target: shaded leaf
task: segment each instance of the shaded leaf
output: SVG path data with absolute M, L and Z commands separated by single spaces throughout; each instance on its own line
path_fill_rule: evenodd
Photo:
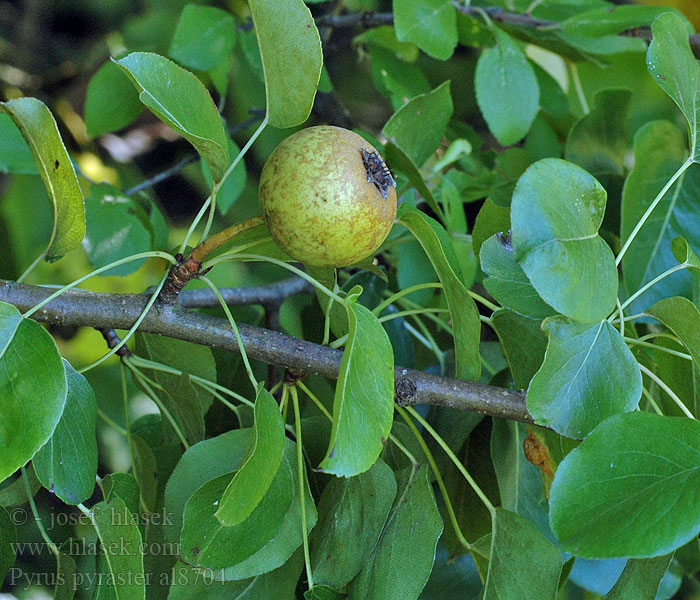
M 222 215 L 228 212 L 242 193 L 246 184 L 247 175 L 244 161 L 241 159 L 232 172 L 218 191 L 216 198 L 216 204 L 219 211 Z M 240 149 L 234 141 L 230 139 L 228 141 L 229 165 L 238 156 Z M 205 161 L 201 161 L 202 171 L 204 178 L 211 189 L 212 184 L 211 173 Z
M 272 396 L 264 387 L 259 386 L 255 403 L 254 432 L 244 460 L 222 496 L 215 515 L 223 525 L 230 526 L 239 524 L 250 515 L 266 494 L 280 466 L 285 446 L 285 432 L 284 425 L 278 404 Z
M 395 27 L 398 40 L 403 41 L 413 42 L 422 50 L 432 57 L 441 60 L 446 60 L 452 56 L 458 40 L 457 29 L 456 10 L 448 0 L 393 0 L 393 10 L 395 17 Z
M 642 389 L 642 377 L 634 357 L 618 332 L 606 321 L 590 325 L 576 323 L 557 315 L 544 321 L 542 327 L 549 339 L 544 362 L 531 381 L 527 395 L 528 410 L 538 424 L 548 427 L 567 437 L 581 439 L 590 433 L 601 421 L 614 414 L 633 410 L 638 404 Z
M 700 368 L 700 313 L 695 305 L 685 298 L 675 297 L 659 301 L 646 312 L 671 330 L 686 348 L 692 357 L 695 366 Z
M 10 515 L 4 507 L 0 506 L 0 581 L 4 580 L 6 575 L 12 567 L 15 561 L 16 555 L 15 545 L 17 541 L 15 525 Z
M 402 172 L 421 195 L 425 201 L 436 214 L 440 214 L 440 210 L 431 190 L 427 186 L 424 179 L 415 163 L 408 157 L 402 149 L 389 140 L 384 147 L 387 164 L 394 170 Z
M 673 12 L 684 20 L 683 25 L 689 35 L 694 33 L 691 25 L 680 12 L 667 6 L 627 6 L 606 6 L 578 12 L 561 23 L 561 30 L 568 33 L 592 36 L 614 35 L 623 31 L 651 25 L 658 16 L 666 12 Z
M 85 233 L 85 218 L 83 198 L 74 168 L 59 132 L 55 119 L 44 103 L 34 98 L 24 97 L 0 103 L 0 112 L 5 112 L 10 116 L 21 132 L 30 149 L 51 201 L 53 212 L 53 229 L 46 253 L 48 258 L 58 258 L 77 247 L 82 240 Z
M 426 252 L 443 286 L 454 329 L 454 337 L 456 360 L 456 373 L 459 378 L 478 380 L 480 374 L 479 343 L 481 326 L 477 309 L 455 269 L 458 264 L 451 241 L 444 229 L 434 220 L 410 206 L 402 204 L 399 210 L 397 220 L 411 231 Z
M 389 436 L 393 418 L 394 390 L 393 351 L 387 335 L 381 324 L 373 313 L 357 302 L 357 294 L 349 294 L 345 299 L 349 332 L 341 364 L 333 405 L 333 423 L 328 453 L 319 466 L 322 471 L 340 476 L 350 477 L 366 471 L 374 464 Z
M 477 63 L 475 74 L 476 97 L 480 109 L 491 131 L 501 144 L 507 146 L 519 141 L 526 135 L 538 111 L 540 92 L 533 68 L 516 42 L 502 30 L 494 26 L 493 30 L 496 40 L 495 47 L 483 50 Z
M 0 445 L 3 449 L 0 459 L 0 483 L 31 459 L 37 450 L 50 439 L 62 415 L 67 395 L 66 372 L 54 341 L 50 334 L 35 321 L 28 319 L 19 320 L 19 313 L 14 306 L 0 302 L 0 409 Z
M 258 40 L 265 79 L 268 118 L 271 125 L 280 128 L 288 128 L 304 122 L 310 114 L 320 77 L 323 59 L 319 34 L 309 10 L 301 0 L 250 0 L 249 4 Z
M 222 122 L 210 95 L 196 76 L 164 57 L 149 52 L 134 52 L 121 59 L 114 62 L 122 68 L 132 81 L 139 93 L 139 100 L 160 119 L 189 141 L 208 164 L 215 180 L 220 181 L 228 162 L 227 139 Z
M 660 582 L 666 571 L 672 558 L 672 553 L 648 559 L 632 559 L 628 561 L 620 577 L 614 586 L 603 600 L 655 600 Z
M 57 571 L 56 584 L 54 588 L 53 600 L 71 600 L 75 596 L 77 576 L 76 578 L 76 564 L 73 558 L 68 553 L 60 552 L 57 558 Z
M 645 558 L 668 553 L 684 544 L 700 532 L 700 505 L 696 502 L 700 488 L 700 423 L 687 418 L 669 417 L 643 412 L 632 412 L 611 417 L 601 424 L 559 465 L 551 491 L 550 508 L 550 522 L 562 550 L 573 551 L 579 556 L 594 558 L 628 557 Z
M 27 143 L 22 134 L 9 115 L 0 112 L 0 138 L 3 142 L 0 146 L 0 173 L 28 174 L 38 174 L 37 165 Z
M 358 576 L 348 585 L 349 596 L 355 600 L 414 600 L 418 597 L 430 574 L 433 564 L 437 542 L 443 527 L 428 478 L 428 466 L 424 466 L 402 470 L 397 476 L 398 488 L 397 495 L 378 542 Z M 411 560 L 407 560 L 403 554 L 395 550 L 398 548 L 411 548 Z
M 121 129 L 125 127 L 135 120 L 143 108 L 138 93 L 127 77 L 117 65 L 112 62 L 107 62 L 93 75 L 88 85 L 84 109 L 84 118 L 88 136 L 93 138 L 103 134 Z
M 514 255 L 542 299 L 559 312 L 575 320 L 590 323 L 608 316 L 615 306 L 618 284 L 617 271 L 611 249 L 597 233 L 604 215 L 607 193 L 597 180 L 579 167 L 562 160 L 550 158 L 539 161 L 530 166 L 518 182 L 514 191 L 511 208 L 512 240 Z
M 202 6 L 194 4 L 186 4 L 183 9 L 170 45 L 169 56 L 184 66 L 201 71 L 208 71 L 217 67 L 228 55 L 236 40 L 235 22 L 232 15 L 225 11 L 212 6 Z
M 95 394 L 87 380 L 81 375 L 64 359 L 63 363 L 66 372 L 67 388 L 67 396 L 63 413 L 50 440 L 34 455 L 33 464 L 37 475 L 43 486 L 54 493 L 67 504 L 76 505 L 88 499 L 94 490 L 97 471 L 96 410 Z

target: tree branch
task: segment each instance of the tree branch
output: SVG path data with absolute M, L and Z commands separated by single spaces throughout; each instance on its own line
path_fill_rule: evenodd
M 226 303 L 231 306 L 251 305 L 255 304 L 265 306 L 278 306 L 286 298 L 293 295 L 313 292 L 313 286 L 307 281 L 299 277 L 293 277 L 275 283 L 259 286 L 250 286 L 230 288 L 220 288 L 220 292 Z M 210 308 L 219 306 L 219 300 L 211 289 L 207 288 L 184 290 L 179 297 L 181 307 L 188 308 Z
M 526 409 L 524 392 L 495 387 L 473 382 L 444 377 L 396 366 L 395 373 L 396 399 L 401 405 L 430 404 L 480 412 L 498 417 L 532 423 L 532 419 Z M 68 290 L 35 313 L 31 318 L 56 325 L 90 326 L 100 329 L 127 329 L 132 326 L 147 303 L 149 296 L 141 294 L 111 294 L 72 290 Z M 243 323 L 239 327 L 243 343 L 249 356 L 263 362 L 335 379 L 338 375 L 342 356 L 341 351 Z M 140 331 L 161 335 L 234 352 L 238 351 L 236 340 L 228 322 L 224 319 L 174 306 L 156 303 L 141 324 Z M 23 313 L 53 293 L 53 289 L 0 280 L 0 301 L 13 304 Z

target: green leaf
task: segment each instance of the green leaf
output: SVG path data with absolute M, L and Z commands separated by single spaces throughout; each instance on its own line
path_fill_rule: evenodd
M 614 35 L 626 30 L 650 26 L 659 15 L 668 12 L 673 12 L 684 21 L 683 25 L 688 35 L 694 33 L 692 26 L 681 12 L 667 6 L 634 6 L 630 5 L 618 6 L 611 6 L 607 5 L 577 13 L 561 23 L 561 30 L 567 33 L 597 37 L 597 36 Z
M 217 67 L 228 55 L 236 40 L 235 20 L 229 13 L 216 7 L 187 4 L 183 9 L 170 45 L 169 56 L 176 61 L 186 67 L 202 71 L 209 71 Z
M 225 526 L 215 517 L 219 500 L 232 479 L 232 474 L 225 474 L 209 481 L 200 487 L 187 501 L 184 513 L 184 522 L 181 538 L 181 554 L 186 561 L 196 566 L 202 566 L 217 569 L 232 566 L 250 557 L 272 539 L 279 529 L 295 495 L 294 473 L 289 455 L 285 453 L 282 463 L 264 497 L 247 518 L 237 525 Z
M 510 211 L 509 207 L 503 207 L 496 204 L 489 197 L 484 202 L 476 218 L 472 232 L 472 240 L 474 252 L 478 258 L 480 255 L 481 249 L 486 240 L 497 233 L 510 231 Z
M 399 210 L 397 220 L 411 231 L 426 252 L 443 286 L 454 329 L 454 339 L 456 359 L 456 374 L 459 378 L 479 380 L 481 365 L 479 355 L 479 345 L 481 326 L 477 308 L 455 269 L 458 264 L 450 238 L 444 230 L 437 222 L 416 209 L 403 203 Z
M 606 320 L 590 325 L 580 324 L 561 316 L 545 319 L 542 326 L 549 339 L 544 363 L 531 381 L 527 395 L 528 410 L 538 424 L 548 427 L 565 436 L 580 439 L 588 435 L 601 421 L 614 414 L 633 410 L 638 404 L 642 390 L 642 377 L 634 357 L 618 332 Z
M 594 175 L 613 173 L 619 175 L 624 173 L 624 161 L 627 142 L 626 117 L 631 97 L 631 91 L 626 89 L 610 89 L 600 91 L 595 94 L 591 111 L 576 122 L 572 127 L 567 137 L 564 158 L 569 161 L 573 162 Z
M 443 530 L 443 526 L 428 477 L 428 467 L 424 465 L 406 469 L 397 474 L 397 495 L 377 544 L 358 575 L 348 586 L 349 597 L 358 600 L 415 600 L 423 589 L 432 568 L 438 539 Z M 410 560 L 401 552 L 396 552 L 399 548 L 410 549 Z
M 4 507 L 0 506 L 0 581 L 4 580 L 6 575 L 12 567 L 15 561 L 16 555 L 15 545 L 17 541 L 15 525 L 10 515 Z
M 660 300 L 645 312 L 663 324 L 675 334 L 691 355 L 696 367 L 700 367 L 700 313 L 695 305 L 689 299 L 677 297 Z
M 387 163 L 395 170 L 402 172 L 421 195 L 428 205 L 436 214 L 440 214 L 441 211 L 433 196 L 432 192 L 427 186 L 417 166 L 404 152 L 401 148 L 397 146 L 391 141 L 387 141 L 384 149 Z
M 422 50 L 432 57 L 441 60 L 449 59 L 452 55 L 458 42 L 456 10 L 449 0 L 393 0 L 393 6 L 396 34 L 399 41 L 413 42 Z
M 393 351 L 386 332 L 374 314 L 358 303 L 356 294 L 349 294 L 345 300 L 349 331 L 342 360 L 334 398 L 332 431 L 327 455 L 319 466 L 322 471 L 340 476 L 349 477 L 366 471 L 374 464 L 389 436 L 393 419 L 394 399 Z
M 74 560 L 68 553 L 60 552 L 57 557 L 57 571 L 56 582 L 54 589 L 53 600 L 72 600 L 76 591 L 76 583 L 77 579 L 76 574 L 77 568 Z
M 230 210 L 245 188 L 247 176 L 244 160 L 240 160 L 232 172 L 218 191 L 216 199 L 216 204 L 220 213 L 224 215 Z M 232 139 L 228 140 L 229 165 L 238 156 L 240 149 Z M 205 161 L 201 161 L 203 175 L 208 185 L 211 189 L 213 183 L 210 171 Z
M 393 52 L 377 46 L 373 46 L 369 50 L 371 75 L 377 90 L 389 99 L 394 107 L 398 108 L 404 104 L 405 100 L 430 91 L 430 85 L 425 75 L 418 64 L 404 61 L 396 56 Z
M 0 139 L 2 139 L 2 145 L 0 145 L 0 173 L 31 174 L 38 174 L 37 166 L 28 145 L 17 126 L 9 115 L 0 112 Z
M 0 112 L 8 113 L 21 132 L 31 151 L 44 184 L 51 200 L 53 212 L 53 229 L 46 253 L 48 258 L 58 258 L 80 245 L 85 233 L 85 222 L 83 198 L 74 168 L 61 137 L 54 117 L 44 103 L 34 98 L 19 98 L 0 104 Z
M 84 109 L 84 118 L 88 136 L 94 138 L 102 134 L 122 129 L 135 120 L 143 108 L 138 93 L 127 77 L 117 65 L 112 62 L 107 62 L 93 75 L 88 85 Z
M 550 522 L 562 550 L 575 552 L 577 556 L 592 558 L 630 557 L 643 558 L 667 554 L 685 543 L 700 533 L 700 505 L 697 500 L 700 489 L 700 422 L 686 418 L 669 417 L 643 412 L 634 412 L 611 417 L 600 425 L 559 465 L 551 491 L 550 506 Z
M 106 561 L 109 576 L 104 584 L 111 589 L 116 600 L 145 600 L 145 584 L 141 534 L 132 514 L 121 499 L 115 496 L 109 500 L 98 503 L 91 509 L 91 518 L 97 532 Z
M 100 482 L 103 493 L 104 500 L 110 500 L 115 497 L 121 499 L 132 514 L 137 517 L 140 513 L 140 490 L 137 482 L 133 474 L 117 472 L 106 475 Z
M 506 146 L 516 143 L 526 135 L 538 111 L 540 94 L 538 83 L 533 69 L 522 50 L 510 36 L 496 27 L 493 28 L 497 46 L 483 50 L 477 63 L 475 74 L 475 85 L 477 102 L 490 130 L 502 145 Z
M 345 594 L 328 586 L 315 584 L 313 588 L 304 593 L 305 600 L 342 600 L 347 597 Z
M 530 600 L 534 598 L 556 598 L 562 565 L 561 555 L 555 546 L 550 542 L 523 516 L 502 508 L 497 508 L 493 520 L 493 530 L 488 572 L 483 595 L 483 600 L 499 600 L 504 597 L 510 600 Z
M 511 235 L 496 234 L 484 242 L 480 250 L 481 269 L 487 277 L 484 281 L 484 286 L 491 295 L 502 305 L 528 317 L 540 319 L 553 315 L 556 311 L 542 300 L 520 265 L 514 260 Z
M 143 210 L 130 198 L 111 185 L 102 184 L 91 187 L 91 193 L 85 200 L 87 230 L 83 244 L 93 267 L 98 268 L 125 257 L 151 249 L 151 235 L 144 225 L 138 213 Z M 145 263 L 145 259 L 121 265 L 107 271 L 104 275 L 127 275 L 137 270 Z
M 401 150 L 417 167 L 421 167 L 434 152 L 438 146 L 453 112 L 453 107 L 450 92 L 450 82 L 446 81 L 430 92 L 417 96 L 404 105 L 391 117 L 382 130 L 383 135 Z
M 24 505 L 28 500 L 24 478 L 16 478 L 11 483 L 4 485 L 0 488 L 0 505 L 7 508 L 11 507 Z M 25 470 L 28 479 L 32 497 L 34 497 L 41 488 L 41 484 L 38 479 L 30 463 Z
M 300 551 L 282 566 L 269 573 L 249 579 L 234 581 L 220 582 L 212 579 L 211 575 L 208 571 L 179 562 L 173 567 L 173 575 L 168 600 L 288 600 L 293 597 L 303 565 L 303 557 Z
M 14 306 L 0 302 L 0 409 L 0 445 L 3 449 L 0 459 L 0 483 L 31 459 L 38 449 L 50 439 L 62 415 L 67 395 L 66 372 L 53 339 L 45 329 L 33 320 L 22 319 Z
M 672 553 L 648 559 L 632 559 L 628 561 L 622 574 L 608 594 L 604 598 L 604 600 L 655 600 L 660 582 L 664 575 L 672 558 Z
M 499 309 L 492 314 L 491 323 L 501 342 L 504 354 L 509 366 L 516 389 L 527 389 L 531 380 L 542 364 L 545 354 L 547 340 L 541 329 L 541 321 L 522 315 L 507 309 Z
M 521 266 L 542 299 L 559 312 L 577 321 L 591 323 L 606 317 L 614 308 L 617 296 L 618 281 L 614 258 L 611 249 L 597 233 L 604 215 L 606 200 L 606 191 L 596 179 L 579 167 L 563 160 L 550 158 L 539 161 L 528 168 L 516 185 L 511 206 L 512 240 L 515 259 Z
M 376 544 L 396 494 L 396 481 L 390 468 L 379 459 L 367 472 L 348 478 L 333 478 L 325 488 L 318 507 L 320 519 L 310 538 L 311 561 L 314 582 L 340 589 L 356 576 Z
M 285 446 L 285 432 L 284 425 L 278 404 L 272 396 L 264 387 L 260 386 L 258 390 L 255 405 L 254 432 L 245 459 L 221 498 L 215 516 L 225 526 L 237 525 L 249 516 L 266 494 L 280 466 Z
M 398 58 L 407 62 L 413 62 L 418 58 L 419 54 L 418 48 L 414 43 L 399 41 L 397 37 L 395 28 L 391 26 L 381 26 L 366 30 L 352 39 L 353 45 L 363 44 L 383 48 L 392 52 Z
M 265 79 L 268 121 L 273 127 L 288 128 L 304 122 L 310 114 L 320 77 L 323 59 L 320 37 L 309 9 L 301 0 L 248 0 L 258 40 Z
M 683 173 L 658 204 L 631 244 L 622 261 L 625 286 L 630 294 L 677 264 L 672 251 L 671 242 L 676 236 L 683 236 L 694 250 L 700 250 L 700 209 L 697 202 L 697 190 L 700 185 L 700 166 L 692 165 Z M 668 121 L 653 121 L 641 127 L 637 132 L 634 139 L 635 166 L 626 179 L 623 191 L 621 210 L 621 239 L 626 240 L 645 212 L 666 183 L 682 164 L 688 153 L 683 133 Z M 660 299 L 673 296 L 691 296 L 691 276 L 684 270 L 672 274 L 656 284 L 634 301 L 630 307 L 635 311 L 641 311 Z
M 700 103 L 698 99 L 700 82 L 700 68 L 689 44 L 689 32 L 685 22 L 676 13 L 666 12 L 658 17 L 652 24 L 652 40 L 647 53 L 647 63 L 649 71 L 658 85 L 678 106 L 683 113 L 688 123 L 692 159 L 697 162 L 699 158 L 698 137 Z
M 637 37 L 612 35 L 592 37 L 594 36 L 581 35 L 558 31 L 553 34 L 566 44 L 579 51 L 585 53 L 604 56 L 625 53 L 643 53 L 646 49 L 646 45 L 645 41 Z
M 53 492 L 66 504 L 77 505 L 90 497 L 94 489 L 97 472 L 96 413 L 95 394 L 87 380 L 81 375 L 64 359 L 67 384 L 67 397 L 62 416 L 51 438 L 35 455 L 33 462 L 37 475 L 43 486 Z
M 539 469 L 527 460 L 522 444 L 528 435 L 527 427 L 521 423 L 494 418 L 493 423 L 490 451 L 497 479 L 501 501 L 501 507 L 523 516 L 539 531 L 547 537 L 551 537 L 548 521 L 548 503 L 545 496 Z
M 115 62 L 129 77 L 138 91 L 140 101 L 161 120 L 190 142 L 208 164 L 215 180 L 220 181 L 228 163 L 227 138 L 222 122 L 211 97 L 197 77 L 166 58 L 153 53 L 141 52 L 134 52 Z

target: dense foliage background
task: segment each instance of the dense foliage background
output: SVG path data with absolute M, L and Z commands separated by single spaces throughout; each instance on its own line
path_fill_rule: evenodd
M 605 0 L 376 0 L 187 2 L 168 0 L 0 2 L 0 353 L 0 578 L 9 597 L 324 599 L 700 599 L 700 390 L 700 279 L 700 130 L 699 9 L 695 0 L 618 6 Z M 400 204 L 396 225 L 374 260 L 345 269 L 305 269 L 275 247 L 259 219 L 258 178 L 267 156 L 290 133 L 317 123 L 354 129 L 381 151 L 397 181 Z M 177 277 L 187 286 L 177 302 Z M 63 289 L 70 284 L 101 296 Z

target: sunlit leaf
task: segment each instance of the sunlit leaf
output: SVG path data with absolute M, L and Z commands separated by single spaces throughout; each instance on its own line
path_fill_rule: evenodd
M 0 104 L 0 111 L 8 114 L 20 130 L 30 149 L 51 201 L 53 210 L 53 229 L 46 253 L 48 258 L 57 258 L 76 248 L 82 240 L 85 233 L 85 216 L 83 198 L 75 171 L 53 116 L 44 103 L 34 98 L 25 97 L 12 100 Z

